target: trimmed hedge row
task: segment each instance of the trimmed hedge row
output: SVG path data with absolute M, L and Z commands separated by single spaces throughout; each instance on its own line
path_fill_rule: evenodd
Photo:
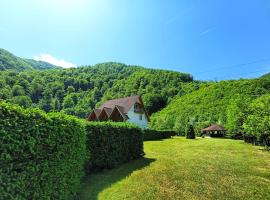
M 38 110 L 24 110 L 19 107 L 0 102 L 0 188 L 0 199 L 71 199 L 76 192 L 80 184 L 81 179 L 85 173 L 83 168 L 87 154 L 85 145 L 86 141 L 85 133 L 83 124 L 73 117 L 62 114 L 45 114 Z
M 87 168 L 88 172 L 102 169 L 107 168 L 107 169 L 115 167 L 120 164 L 143 156 L 144 155 L 143 148 L 143 135 L 141 129 L 136 126 L 126 123 L 104 122 L 86 122 L 87 142 L 87 147 L 90 155 L 90 159 L 87 164 Z
M 25 110 L 20 107 L 0 102 L 0 199 L 72 199 L 76 193 L 80 184 L 82 178 L 85 174 L 85 166 L 87 166 L 87 172 L 107 168 L 113 168 L 120 164 L 131 160 L 143 156 L 143 135 L 141 129 L 131 124 L 125 123 L 100 122 L 96 123 L 80 120 L 74 117 L 59 113 L 53 113 L 47 114 L 37 109 Z
M 175 136 L 176 134 L 176 132 L 175 131 L 167 130 L 155 130 L 147 129 L 143 131 L 143 140 L 145 141 L 152 140 L 156 140 L 170 138 L 171 136 Z

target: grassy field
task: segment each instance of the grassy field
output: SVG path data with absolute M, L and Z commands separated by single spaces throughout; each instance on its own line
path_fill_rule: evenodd
M 202 200 L 207 199 L 252 199 L 265 200 L 270 199 L 270 153 L 262 150 L 262 148 L 253 146 L 237 140 L 201 138 L 194 140 L 186 140 L 185 138 L 175 137 L 175 138 L 159 141 L 150 141 L 144 143 L 145 152 L 146 154 L 144 158 L 125 164 L 115 169 L 106 171 L 87 177 L 81 189 L 78 199 L 85 200 L 98 199 L 103 200 L 140 199 L 147 199 L 151 200 L 155 199 L 198 199 Z

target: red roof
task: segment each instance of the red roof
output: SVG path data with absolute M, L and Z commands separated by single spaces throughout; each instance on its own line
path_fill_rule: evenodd
M 110 117 L 115 108 L 116 109 L 117 109 L 125 120 L 129 118 L 128 117 L 127 114 L 131 107 L 136 103 L 143 105 L 143 108 L 145 112 L 146 116 L 149 122 L 149 117 L 144 107 L 143 101 L 142 100 L 140 96 L 131 96 L 129 97 L 121 98 L 107 101 L 98 109 L 93 109 L 95 110 L 91 111 L 95 113 L 97 118 L 99 118 L 100 115 L 103 110 L 105 111 L 108 117 Z M 88 118 L 89 120 L 91 115 L 91 113 Z
M 128 118 L 128 116 L 124 113 L 123 112 L 123 107 L 116 105 L 112 111 L 113 112 L 110 114 L 114 115 L 112 113 L 115 112 L 116 109 L 120 115 L 121 115 L 124 120 L 127 120 Z M 110 116 L 111 119 L 113 116 Z
M 113 109 L 105 107 L 102 109 L 104 109 L 108 117 L 109 116 L 110 116 L 113 110 Z
M 99 115 L 100 114 L 102 110 L 100 109 L 94 109 L 93 111 L 95 112 L 98 117 Z
M 126 114 L 127 114 L 130 109 L 136 102 L 138 103 L 142 103 L 140 99 L 140 96 L 132 96 L 128 97 L 122 98 L 111 100 L 110 100 L 104 103 L 99 109 L 103 109 L 104 107 L 113 109 L 117 105 L 120 110 L 120 111 Z
M 212 125 L 206 128 L 202 129 L 202 131 L 207 131 L 205 132 L 210 131 L 226 131 L 226 129 L 220 125 L 216 124 Z

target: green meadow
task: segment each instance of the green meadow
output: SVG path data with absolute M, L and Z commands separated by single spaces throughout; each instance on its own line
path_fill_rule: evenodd
M 89 176 L 85 179 L 77 198 L 81 200 L 97 200 L 142 199 L 189 199 L 198 199 L 202 200 L 211 199 L 255 199 L 262 200 L 270 199 L 270 153 L 260 147 L 245 143 L 241 140 L 220 139 L 206 138 L 198 138 L 194 140 L 188 140 L 182 137 L 175 137 L 171 139 L 156 141 L 148 141 L 144 143 L 145 157 L 120 166 L 120 167 L 110 170 L 103 171 Z

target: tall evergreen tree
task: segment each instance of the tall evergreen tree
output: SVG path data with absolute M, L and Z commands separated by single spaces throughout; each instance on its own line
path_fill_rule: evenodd
M 196 138 L 194 129 L 192 124 L 189 124 L 186 129 L 186 138 L 189 139 L 195 139 Z

